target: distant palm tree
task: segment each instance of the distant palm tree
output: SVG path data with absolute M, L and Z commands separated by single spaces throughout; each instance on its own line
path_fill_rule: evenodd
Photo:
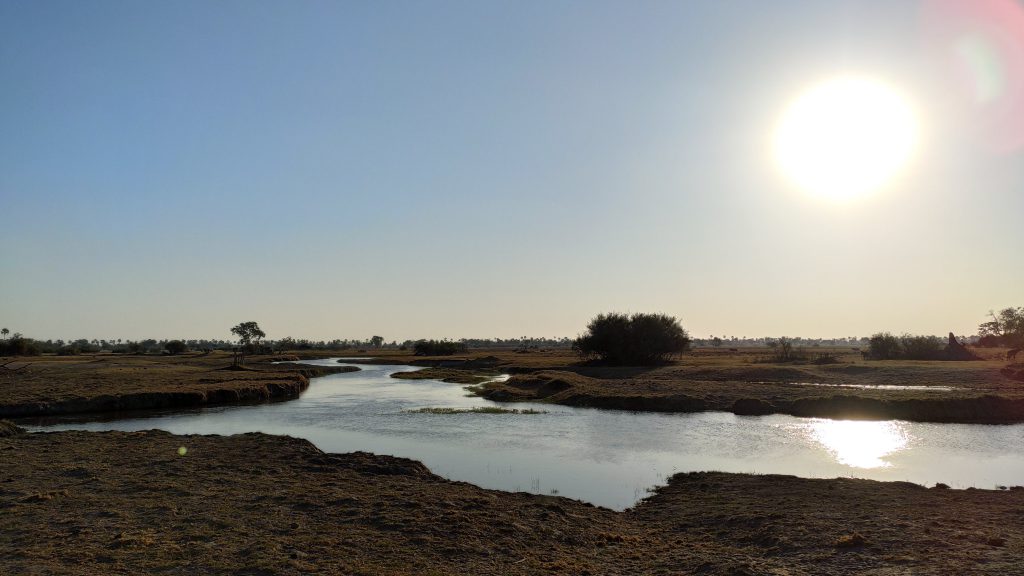
M 5 328 L 0 329 L 0 334 L 2 334 L 3 338 L 7 340 L 7 337 L 10 332 L 8 328 L 4 327 Z

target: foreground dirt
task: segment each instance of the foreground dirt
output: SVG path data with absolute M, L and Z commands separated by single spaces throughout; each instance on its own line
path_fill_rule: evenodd
M 81 357 L 46 357 L 1 359 L 6 366 L 0 370 L 0 418 L 30 417 L 93 412 L 111 412 L 264 401 L 295 398 L 309 386 L 309 377 L 356 369 L 351 367 L 323 368 L 289 364 L 271 364 L 268 357 L 256 357 L 247 361 L 244 369 L 231 369 L 231 355 L 223 353 L 174 356 L 151 356 L 105 355 Z
M 704 473 L 679 475 L 637 508 L 621 513 L 558 497 L 493 491 L 436 477 L 419 462 L 367 454 L 324 454 L 304 440 L 258 434 L 234 436 L 180 436 L 152 431 L 132 433 L 61 432 L 0 436 L 0 573 L 17 574 L 553 574 L 1024 574 L 1024 490 L 998 491 L 927 489 L 911 484 Z

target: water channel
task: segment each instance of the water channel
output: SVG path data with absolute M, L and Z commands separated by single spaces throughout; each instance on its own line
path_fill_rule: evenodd
M 28 428 L 36 432 L 70 429 L 135 431 L 155 428 L 178 434 L 231 434 L 257 431 L 306 438 L 327 452 L 363 451 L 417 459 L 441 476 L 496 489 L 562 495 L 619 510 L 629 507 L 676 472 L 707 470 L 748 473 L 776 473 L 810 477 L 856 477 L 883 480 L 904 480 L 926 485 L 942 482 L 955 488 L 1024 485 L 1024 425 L 933 424 L 898 421 L 873 422 L 799 418 L 781 415 L 741 416 L 719 412 L 683 414 L 639 413 L 538 404 L 499 404 L 468 395 L 461 385 L 428 380 L 393 379 L 391 373 L 418 369 L 410 366 L 361 365 L 362 371 L 318 377 L 299 399 L 258 405 L 224 406 L 154 414 L 108 421 L 61 422 Z M 470 408 L 490 406 L 545 411 L 541 414 L 443 413 L 414 412 L 423 408 Z M 337 366 L 330 358 L 306 363 Z

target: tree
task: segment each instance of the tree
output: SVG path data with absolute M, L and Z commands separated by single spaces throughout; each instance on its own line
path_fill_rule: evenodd
M 266 335 L 259 327 L 256 321 L 243 322 L 231 328 L 231 332 L 239 337 L 239 345 L 244 349 L 254 351 L 259 349 L 260 342 Z
M 577 338 L 573 344 L 573 349 L 583 356 L 598 356 L 601 360 L 610 364 L 629 365 L 649 365 L 665 361 L 669 356 L 681 353 L 689 348 L 690 338 L 676 318 L 663 314 L 645 314 L 639 313 L 631 315 L 615 313 L 597 315 L 587 326 L 587 333 Z
M 375 335 L 370 340 L 371 346 L 375 348 L 380 348 L 382 345 L 384 340 L 383 337 Z
M 186 351 L 187 347 L 185 343 L 179 340 L 171 340 L 165 344 L 165 349 L 169 354 L 174 355 L 180 354 Z
M 3 337 L 6 341 L 8 335 L 10 332 L 8 328 L 4 327 L 5 328 L 0 329 L 0 335 L 1 333 Z
M 422 339 L 417 341 L 413 345 L 414 355 L 421 356 L 446 356 L 458 353 L 465 353 L 468 349 L 467 345 L 462 342 L 454 342 L 446 340 L 428 340 Z
M 869 341 L 869 356 L 874 359 L 879 360 L 896 359 L 901 357 L 903 352 L 899 338 L 889 332 L 873 334 Z
M 1024 346 L 1024 307 L 1015 308 L 1011 307 L 1002 310 L 997 314 L 991 310 L 989 314 L 992 319 L 979 325 L 979 333 L 984 341 L 997 345 L 1016 347 Z

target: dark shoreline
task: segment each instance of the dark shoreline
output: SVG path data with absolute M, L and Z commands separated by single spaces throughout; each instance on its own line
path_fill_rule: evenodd
M 322 367 L 289 363 L 269 365 L 254 363 L 257 367 L 234 371 L 222 368 L 205 371 L 223 379 L 193 374 L 179 383 L 171 381 L 170 385 L 145 387 L 141 390 L 119 392 L 119 383 L 113 380 L 94 394 L 68 392 L 62 397 L 0 403 L 0 418 L 21 419 L 87 414 L 116 414 L 130 412 L 193 408 L 207 406 L 237 404 L 251 404 L 296 398 L 308 388 L 311 378 L 329 374 L 359 371 L 355 366 Z M 6 385 L 18 386 L 18 379 Z
M 598 390 L 578 390 L 564 380 L 521 379 L 503 383 L 488 383 L 474 389 L 481 397 L 498 402 L 516 402 L 533 401 L 571 406 L 644 412 L 685 413 L 709 411 L 722 411 L 744 416 L 759 416 L 777 414 L 806 417 L 860 420 L 901 420 L 921 422 L 976 424 L 1024 424 L 1024 399 L 1015 399 L 994 395 L 954 398 L 914 398 L 908 399 L 863 397 L 853 394 L 787 399 L 756 397 L 733 398 L 710 395 L 699 396 L 682 393 L 644 395 L 640 393 L 619 395 Z
M 904 572 L 919 574 L 1004 574 L 1024 572 L 1024 490 L 929 489 L 909 483 L 706 472 L 678 474 L 636 506 L 621 513 L 561 497 L 496 491 L 439 478 L 417 461 L 363 453 L 325 454 L 303 439 L 259 434 L 228 436 L 178 436 L 163 432 L 70 432 L 0 435 L 0 452 L 6 462 L 0 474 L 0 573 L 122 574 L 159 572 L 225 574 L 251 573 L 440 574 L 846 574 Z

